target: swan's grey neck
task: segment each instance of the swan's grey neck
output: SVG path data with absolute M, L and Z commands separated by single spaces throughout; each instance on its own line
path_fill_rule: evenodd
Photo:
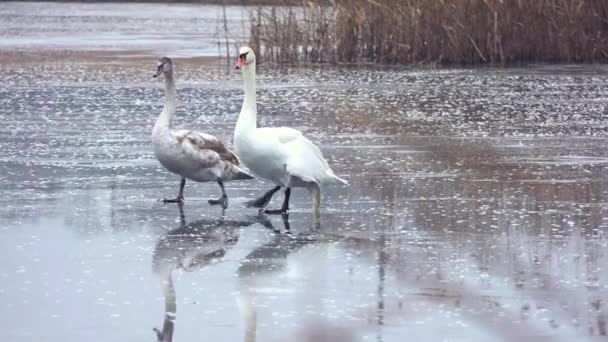
M 243 105 L 237 122 L 236 131 L 242 131 L 256 128 L 257 107 L 256 102 L 255 66 L 255 63 L 243 66 L 244 90 L 245 88 Z
M 176 109 L 176 103 L 177 95 L 175 83 L 172 70 L 169 72 L 165 73 L 164 77 L 165 79 L 165 104 L 163 110 L 160 115 L 156 123 L 156 126 L 169 127 L 173 127 L 173 122 L 174 116 Z

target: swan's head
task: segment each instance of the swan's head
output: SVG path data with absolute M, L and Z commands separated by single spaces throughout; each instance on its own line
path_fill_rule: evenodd
M 163 57 L 158 61 L 157 70 L 153 77 L 157 77 L 162 73 L 168 73 L 172 71 L 172 61 L 170 58 L 166 57 Z
M 239 50 L 239 55 L 236 67 L 237 70 L 242 68 L 248 65 L 255 64 L 255 60 L 256 60 L 255 54 L 251 48 L 249 47 L 241 47 Z

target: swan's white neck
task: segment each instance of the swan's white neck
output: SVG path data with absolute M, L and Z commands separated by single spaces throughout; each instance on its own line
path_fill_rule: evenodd
M 173 75 L 172 71 L 165 74 L 165 104 L 163 110 L 157 120 L 155 125 L 155 129 L 160 128 L 171 128 L 173 124 L 174 115 L 176 110 L 176 100 L 177 96 L 175 84 Z
M 242 70 L 244 82 L 244 99 L 241 111 L 235 127 L 235 136 L 251 131 L 255 130 L 256 126 L 257 111 L 256 98 L 255 69 L 255 63 L 251 63 L 251 64 L 243 66 Z

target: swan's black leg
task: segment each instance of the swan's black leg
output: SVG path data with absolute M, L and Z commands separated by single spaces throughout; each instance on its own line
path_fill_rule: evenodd
M 291 190 L 288 186 L 285 191 L 284 200 L 283 204 L 281 208 L 282 209 L 274 210 L 265 210 L 266 215 L 267 214 L 281 214 L 288 213 L 289 209 L 289 201 Z
M 228 198 L 224 188 L 223 181 L 220 177 L 219 179 L 218 177 L 217 182 L 221 189 L 222 193 L 221 197 L 218 199 L 211 199 L 207 202 L 211 205 L 221 205 L 222 208 L 225 209 L 228 207 Z
M 173 199 L 163 199 L 163 203 L 182 203 L 184 202 L 183 191 L 185 186 L 185 182 L 186 182 L 185 178 L 182 178 L 180 182 L 180 186 L 177 198 Z
M 249 201 L 245 203 L 247 207 L 249 207 L 264 208 L 270 201 L 273 195 L 281 188 L 280 186 L 276 186 L 257 199 Z

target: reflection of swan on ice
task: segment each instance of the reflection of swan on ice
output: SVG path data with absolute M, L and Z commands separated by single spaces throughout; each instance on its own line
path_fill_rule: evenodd
M 275 229 L 271 221 L 267 219 L 262 222 L 265 227 L 271 229 L 274 233 L 270 241 L 255 249 L 246 256 L 238 270 L 240 295 L 238 299 L 239 305 L 246 323 L 245 341 L 251 342 L 256 340 L 257 314 L 256 292 L 259 288 L 260 280 L 263 284 L 263 278 L 273 273 L 283 271 L 287 265 L 287 258 L 289 254 L 314 241 L 313 237 L 298 238 L 298 236 L 292 236 L 287 215 L 282 215 L 284 230 Z
M 239 238 L 240 228 L 255 222 L 249 221 L 226 220 L 222 218 L 201 220 L 186 224 L 182 204 L 179 205 L 181 222 L 180 227 L 170 231 L 159 239 L 155 247 L 153 255 L 153 271 L 159 276 L 165 300 L 165 315 L 162 331 L 154 327 L 158 341 L 170 342 L 172 338 L 176 316 L 176 295 L 172 277 L 173 271 L 178 270 L 192 272 L 200 269 L 221 259 L 237 242 Z
M 262 336 L 258 334 L 258 326 L 264 326 L 277 312 L 285 313 L 291 310 L 284 308 L 285 301 L 277 308 L 275 299 L 283 300 L 289 297 L 288 302 L 302 309 L 306 306 L 316 307 L 322 305 L 319 298 L 308 297 L 309 290 L 313 291 L 325 281 L 326 276 L 317 272 L 323 268 L 319 263 L 325 262 L 328 244 L 341 238 L 320 233 L 317 220 L 313 229 L 296 233 L 297 229 L 291 229 L 287 216 L 282 215 L 284 230 L 276 229 L 266 215 L 260 223 L 273 231 L 269 241 L 252 251 L 242 260 L 238 271 L 239 293 L 238 302 L 245 324 L 245 342 L 251 342 L 261 339 L 265 341 L 273 340 L 306 341 L 353 341 L 352 333 L 329 323 L 306 319 L 298 322 L 299 328 L 297 333 L 284 336 L 278 331 L 270 332 L 275 336 L 271 338 L 267 335 Z M 292 298 L 305 301 L 302 303 L 293 303 Z

